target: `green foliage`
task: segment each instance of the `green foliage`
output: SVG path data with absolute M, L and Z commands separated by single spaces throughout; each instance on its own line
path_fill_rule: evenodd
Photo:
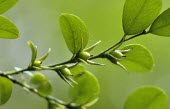
M 98 97 L 100 88 L 99 85 L 98 81 L 95 77 L 94 75 L 87 71 L 84 67 L 79 65 L 79 66 L 74 67 L 71 69 L 70 69 L 74 76 L 73 77 L 73 78 L 78 84 L 73 87 L 70 87 L 70 94 L 71 102 L 74 103 L 82 105 L 88 104 L 88 103 L 92 102 Z
M 10 97 L 12 92 L 13 86 L 12 82 L 8 79 L 0 76 L 0 105 L 4 104 L 8 101 Z
M 29 47 L 30 47 L 32 55 L 30 64 L 28 68 L 31 69 L 41 69 L 42 66 L 41 65 L 46 59 L 51 51 L 51 48 L 49 48 L 48 52 L 44 55 L 41 57 L 37 59 L 37 46 L 35 45 L 30 41 L 28 42 L 27 42 Z
M 41 63 L 44 62 L 50 53 L 51 52 L 51 48 L 49 48 L 47 53 L 45 54 L 41 57 L 36 60 L 36 61 L 40 61 Z
M 4 13 L 14 6 L 18 1 L 19 0 L 0 0 L 0 14 L 3 14 Z
M 124 7 L 123 14 L 123 28 L 126 35 L 131 35 L 136 34 L 141 32 L 147 28 L 151 25 L 158 15 L 161 9 L 162 5 L 162 0 L 126 0 Z
M 83 51 L 88 52 L 89 52 L 93 50 L 95 47 L 101 43 L 101 41 L 99 41 L 97 42 L 91 46 L 87 48 Z
M 151 26 L 150 30 L 148 31 L 151 33 L 156 35 L 165 36 L 170 36 L 170 8 L 165 11 L 159 16 L 158 17 Z
M 46 96 L 50 95 L 52 91 L 52 87 L 50 83 L 46 77 L 41 73 L 36 73 L 31 77 L 30 82 L 31 86 L 37 89 L 39 93 L 40 93 L 45 96 Z
M 12 39 L 20 37 L 19 36 L 19 32 L 17 28 L 11 21 L 6 18 L 2 16 L 0 16 L 0 38 L 8 38 Z
M 29 41 L 28 44 L 30 48 L 32 53 L 31 62 L 25 69 L 21 69 L 16 66 L 16 71 L 8 72 L 0 72 L 0 105 L 6 103 L 10 97 L 12 92 L 12 82 L 22 87 L 28 91 L 34 93 L 47 100 L 48 104 L 48 109 L 85 109 L 90 106 L 96 103 L 98 99 L 100 88 L 98 81 L 94 75 L 88 71 L 80 64 L 81 62 L 92 65 L 104 65 L 91 61 L 94 59 L 101 58 L 105 58 L 109 60 L 114 64 L 118 65 L 124 69 L 129 72 L 151 72 L 154 65 L 154 61 L 152 56 L 148 49 L 142 45 L 138 44 L 130 44 L 119 50 L 123 43 L 136 37 L 150 33 L 163 36 L 170 36 L 170 9 L 168 9 L 158 16 L 162 6 L 162 0 L 126 0 L 124 7 L 123 16 L 122 22 L 123 22 L 124 35 L 119 42 L 118 42 L 100 53 L 95 55 L 89 53 L 102 41 L 99 41 L 93 45 L 88 48 L 85 48 L 88 43 L 88 31 L 84 23 L 78 16 L 71 14 L 61 14 L 59 21 L 62 32 L 66 43 L 69 50 L 73 53 L 73 57 L 65 62 L 48 65 L 42 65 L 50 53 L 51 49 L 49 49 L 47 53 L 41 57 L 37 59 L 37 46 Z M 124 109 L 166 109 L 168 104 L 167 96 L 164 91 L 159 88 L 151 86 L 146 86 L 137 89 L 131 94 L 130 94 L 125 103 Z M 50 70 L 55 72 L 66 82 L 71 86 L 69 89 L 70 100 L 69 104 L 50 95 L 52 91 L 52 87 L 49 80 L 41 73 L 33 73 L 29 71 L 41 71 L 43 70 Z M 19 32 L 16 26 L 10 21 L 6 18 L 0 15 L 0 38 L 15 38 L 19 37 Z M 2 14 L 12 7 L 19 0 L 0 0 L 0 14 Z M 25 81 L 19 81 L 10 75 L 19 74 L 21 73 L 29 74 L 30 78 L 30 85 Z M 151 26 L 149 31 L 145 30 L 151 25 Z M 127 37 L 127 35 L 135 35 L 131 36 Z
M 31 50 L 32 54 L 30 66 L 32 66 L 34 63 L 37 57 L 37 46 L 35 45 L 30 41 L 28 42 L 27 42 Z
M 131 50 L 123 55 L 125 55 L 126 56 L 122 59 L 118 60 L 128 71 L 135 72 L 151 72 L 153 68 L 154 63 L 153 58 L 150 52 L 143 46 L 139 44 L 131 44 L 129 45 L 128 45 L 122 48 L 121 50 Z
M 125 109 L 167 109 L 168 105 L 168 100 L 167 96 L 163 90 L 159 88 L 152 86 L 143 86 L 145 87 L 141 87 L 137 89 L 129 95 L 125 103 L 124 108 Z
M 73 54 L 76 54 L 81 51 L 85 48 L 88 42 L 88 31 L 83 21 L 78 17 L 74 15 L 70 14 L 62 14 L 60 17 L 60 25 L 64 38 L 69 49 Z

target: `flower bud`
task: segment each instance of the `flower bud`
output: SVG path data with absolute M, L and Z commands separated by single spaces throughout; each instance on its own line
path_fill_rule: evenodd
M 110 54 L 116 58 L 119 59 L 125 56 L 118 50 L 114 50 L 116 51 L 112 51 L 108 54 Z
M 62 74 L 66 77 L 73 76 L 73 75 L 68 68 L 65 68 L 60 70 Z
M 90 53 L 84 51 L 82 52 L 78 55 L 79 58 L 85 61 L 87 61 L 90 57 L 91 56 Z
M 40 61 L 34 61 L 33 66 L 40 67 L 42 62 Z

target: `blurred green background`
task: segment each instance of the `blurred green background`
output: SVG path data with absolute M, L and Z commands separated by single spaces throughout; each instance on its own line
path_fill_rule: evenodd
M 50 55 L 45 64 L 49 64 L 61 62 L 68 60 L 71 56 L 71 54 L 67 48 L 63 38 L 59 27 L 58 18 L 61 13 L 69 13 L 74 14 L 80 17 L 86 24 L 89 30 L 90 36 L 89 45 L 90 45 L 100 40 L 103 42 L 93 51 L 93 54 L 100 52 L 103 49 L 105 49 L 115 43 L 120 39 L 123 34 L 122 26 L 121 22 L 123 6 L 125 0 L 57 0 L 19 0 L 18 4 L 5 14 L 5 16 L 12 20 L 16 24 L 20 31 L 20 38 L 13 40 L 4 39 L 0 39 L 0 51 L 1 49 L 0 58 L 0 69 L 4 71 L 11 70 L 16 66 L 22 68 L 26 67 L 29 63 L 31 57 L 31 53 L 27 45 L 27 41 L 31 41 L 38 46 L 38 50 L 39 56 L 46 52 L 48 48 L 52 48 L 52 51 Z M 86 66 L 88 70 L 92 72 L 98 79 L 100 83 L 101 87 L 100 100 L 94 105 L 89 109 L 122 109 L 125 100 L 128 95 L 136 88 L 143 85 L 152 85 L 157 86 L 165 90 L 170 97 L 170 47 L 170 38 L 157 36 L 149 34 L 125 43 L 125 45 L 129 43 L 137 43 L 142 44 L 148 48 L 152 53 L 155 60 L 155 65 L 154 69 L 152 73 L 127 73 L 122 69 L 117 66 L 113 65 L 105 60 L 98 60 L 108 65 L 104 67 L 96 66 Z M 46 109 L 46 101 L 34 94 L 26 92 L 16 85 L 14 85 L 14 90 L 10 99 L 6 104 L 0 107 L 0 109 Z M 52 83 L 53 87 L 53 95 L 63 100 L 67 100 L 68 97 L 67 90 L 69 86 L 59 78 L 55 72 L 51 72 L 43 72 Z M 163 9 L 162 11 L 170 7 L 170 0 L 163 0 Z

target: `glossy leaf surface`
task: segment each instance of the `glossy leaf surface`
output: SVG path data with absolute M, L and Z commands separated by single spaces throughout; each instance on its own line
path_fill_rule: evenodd
M 19 0 L 0 0 L 0 14 L 3 14 L 4 13 L 14 6 L 18 1 Z
M 62 14 L 60 17 L 60 25 L 65 41 L 67 45 L 67 46 L 72 53 L 75 54 L 83 50 L 86 46 L 88 42 L 88 31 L 83 21 L 78 17 L 74 15 L 70 14 Z
M 143 86 L 145 87 L 141 87 L 137 89 L 129 95 L 125 103 L 124 108 L 125 109 L 167 109 L 168 105 L 168 99 L 166 94 L 162 89 L 152 86 Z
M 8 101 L 11 96 L 12 91 L 13 87 L 13 86 L 12 82 L 8 79 L 0 76 L 0 105 L 4 104 Z
M 126 71 L 137 72 L 151 72 L 153 68 L 154 64 L 154 62 L 153 58 L 151 54 L 144 46 L 137 44 L 132 44 L 128 45 L 121 49 L 122 50 L 131 50 L 124 54 L 125 57 L 122 60 L 122 58 L 119 60 L 118 61 L 128 70 Z
M 141 32 L 150 26 L 157 17 L 158 16 L 162 6 L 162 0 L 126 0 L 124 7 L 123 14 L 123 25 L 124 33 L 127 35 L 131 35 L 136 34 Z
M 73 68 L 72 67 L 71 71 L 74 76 L 74 78 L 73 78 L 78 84 L 73 87 L 70 87 L 70 94 L 71 102 L 74 103 L 82 105 L 88 104 L 88 103 L 92 102 L 98 97 L 100 88 L 99 85 L 98 81 L 95 77 L 94 75 L 87 71 L 86 70 L 83 66 L 77 66 Z
M 2 16 L 0 16 L 0 38 L 3 38 L 14 39 L 19 37 L 19 32 L 16 26 L 8 19 Z
M 165 36 L 170 36 L 170 8 L 168 9 L 161 14 L 154 22 L 151 26 L 150 30 L 148 31 L 151 33 L 156 35 Z

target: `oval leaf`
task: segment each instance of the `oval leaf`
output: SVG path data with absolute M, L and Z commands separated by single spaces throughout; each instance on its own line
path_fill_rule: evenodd
M 8 79 L 3 77 L 0 77 L 0 105 L 4 104 L 8 101 L 10 97 L 12 92 L 13 86 L 12 82 Z
M 84 105 L 94 101 L 98 96 L 99 95 L 100 87 L 98 81 L 95 77 L 95 76 L 90 73 L 91 72 L 86 71 L 84 67 L 82 66 L 77 66 L 75 67 L 71 69 L 70 69 L 74 76 L 73 78 L 78 84 L 73 87 L 70 88 L 70 93 L 71 103 L 75 103 L 77 104 Z
M 12 39 L 20 37 L 19 36 L 19 32 L 17 28 L 11 21 L 6 18 L 2 16 L 0 16 L 0 38 L 7 38 Z
M 153 68 L 154 63 L 153 58 L 151 54 L 144 46 L 137 44 L 132 44 L 128 45 L 121 49 L 124 50 L 128 50 L 130 51 L 124 54 L 125 56 L 124 58 L 119 60 L 119 61 L 126 69 L 126 70 L 134 72 L 151 72 Z
M 123 16 L 123 25 L 124 33 L 127 35 L 131 35 L 139 33 L 143 31 L 151 25 L 158 15 L 161 9 L 162 5 L 162 0 L 126 0 L 124 7 Z
M 0 0 L 0 14 L 3 14 L 4 13 L 14 6 L 18 1 L 19 0 Z
M 37 46 L 35 45 L 30 41 L 27 42 L 29 47 L 30 47 L 32 54 L 30 65 L 31 68 L 32 66 L 35 61 L 37 57 Z
M 64 38 L 66 42 L 67 46 L 72 53 L 75 54 L 83 50 L 87 44 L 88 42 L 88 31 L 83 21 L 78 17 L 74 15 L 70 14 L 62 14 L 60 17 L 60 25 Z
M 165 11 L 159 16 L 158 17 L 151 26 L 150 30 L 148 31 L 151 33 L 156 35 L 165 36 L 170 36 L 170 8 Z
M 47 96 L 51 94 L 52 90 L 51 84 L 50 83 L 44 75 L 40 73 L 35 73 L 32 77 L 30 81 L 31 86 L 37 89 L 39 93 L 43 95 L 43 96 Z
M 159 88 L 151 86 L 147 86 L 139 88 L 136 90 L 131 94 L 130 94 L 125 103 L 124 108 L 125 109 L 167 109 L 168 105 L 168 101 L 167 96 L 164 91 Z

